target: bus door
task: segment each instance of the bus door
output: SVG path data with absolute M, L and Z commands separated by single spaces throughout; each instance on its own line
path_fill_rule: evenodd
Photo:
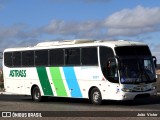
M 105 77 L 109 82 L 107 83 L 109 84 L 107 89 L 108 89 L 109 94 L 109 98 L 112 99 L 114 98 L 116 93 L 119 92 L 119 86 L 118 82 L 119 84 L 118 70 L 115 58 L 110 58 L 107 60 L 107 64 L 105 70 L 104 69 L 103 73 Z

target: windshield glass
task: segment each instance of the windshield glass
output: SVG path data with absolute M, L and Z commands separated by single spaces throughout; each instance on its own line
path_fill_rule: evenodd
M 121 63 L 120 68 L 120 77 L 121 83 L 126 84 L 135 83 L 133 84 L 140 83 L 148 83 L 155 82 L 156 78 L 155 73 L 153 66 L 152 59 L 150 58 L 142 57 L 138 59 L 136 58 L 123 58 L 120 63 Z
M 155 82 L 156 80 L 156 76 L 154 68 L 152 56 L 148 46 L 146 45 L 138 46 L 134 45 L 132 46 L 123 46 L 115 47 L 115 51 L 117 56 L 118 56 L 119 60 L 119 64 L 120 80 L 121 83 L 125 84 L 148 83 Z

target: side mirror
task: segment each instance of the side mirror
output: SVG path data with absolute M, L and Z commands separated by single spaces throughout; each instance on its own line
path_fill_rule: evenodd
M 154 55 L 152 58 L 153 58 L 153 63 L 154 61 L 155 68 L 157 68 L 157 59 Z

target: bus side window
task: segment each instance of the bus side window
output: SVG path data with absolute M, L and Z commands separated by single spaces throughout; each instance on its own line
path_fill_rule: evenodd
M 12 65 L 12 52 L 7 52 L 5 53 L 4 54 L 4 63 L 7 67 L 11 67 Z
M 69 49 L 65 49 L 65 65 L 80 65 L 80 49 L 78 48 L 73 48 Z
M 13 61 L 11 62 L 13 62 L 13 66 L 16 67 L 20 67 L 21 65 L 21 52 L 13 52 L 13 58 L 12 56 Z
M 118 75 L 117 71 L 116 62 L 114 61 L 109 60 L 106 65 L 106 67 L 104 67 L 103 72 L 104 75 L 109 81 L 114 82 L 118 82 L 118 77 L 117 73 Z
M 22 66 L 24 66 L 29 67 L 34 66 L 34 51 L 23 51 L 22 54 Z
M 82 48 L 81 51 L 81 64 L 84 66 L 98 65 L 98 58 L 97 51 L 97 47 L 84 47 L 86 48 Z
M 48 50 L 39 50 L 35 51 L 35 65 L 38 66 L 48 66 Z
M 111 48 L 102 46 L 100 48 L 100 61 L 102 72 L 105 78 L 109 81 L 114 83 L 118 83 L 119 82 L 118 79 L 117 67 L 116 62 L 114 56 L 113 50 Z
M 49 65 L 52 66 L 64 66 L 64 50 L 62 49 L 51 49 L 49 52 Z

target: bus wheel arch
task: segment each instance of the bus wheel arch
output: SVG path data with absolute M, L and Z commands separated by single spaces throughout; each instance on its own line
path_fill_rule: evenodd
M 33 90 L 36 86 L 37 87 L 39 86 L 35 84 L 33 86 L 32 84 L 31 91 L 31 96 L 32 94 Z
M 31 92 L 32 100 L 36 102 L 40 102 L 43 101 L 43 96 L 42 98 L 41 92 L 38 86 L 39 85 L 33 85 L 31 89 Z
M 89 95 L 89 99 L 92 104 L 98 105 L 102 104 L 102 96 L 101 92 L 98 87 L 94 86 L 90 88 L 88 95 Z

